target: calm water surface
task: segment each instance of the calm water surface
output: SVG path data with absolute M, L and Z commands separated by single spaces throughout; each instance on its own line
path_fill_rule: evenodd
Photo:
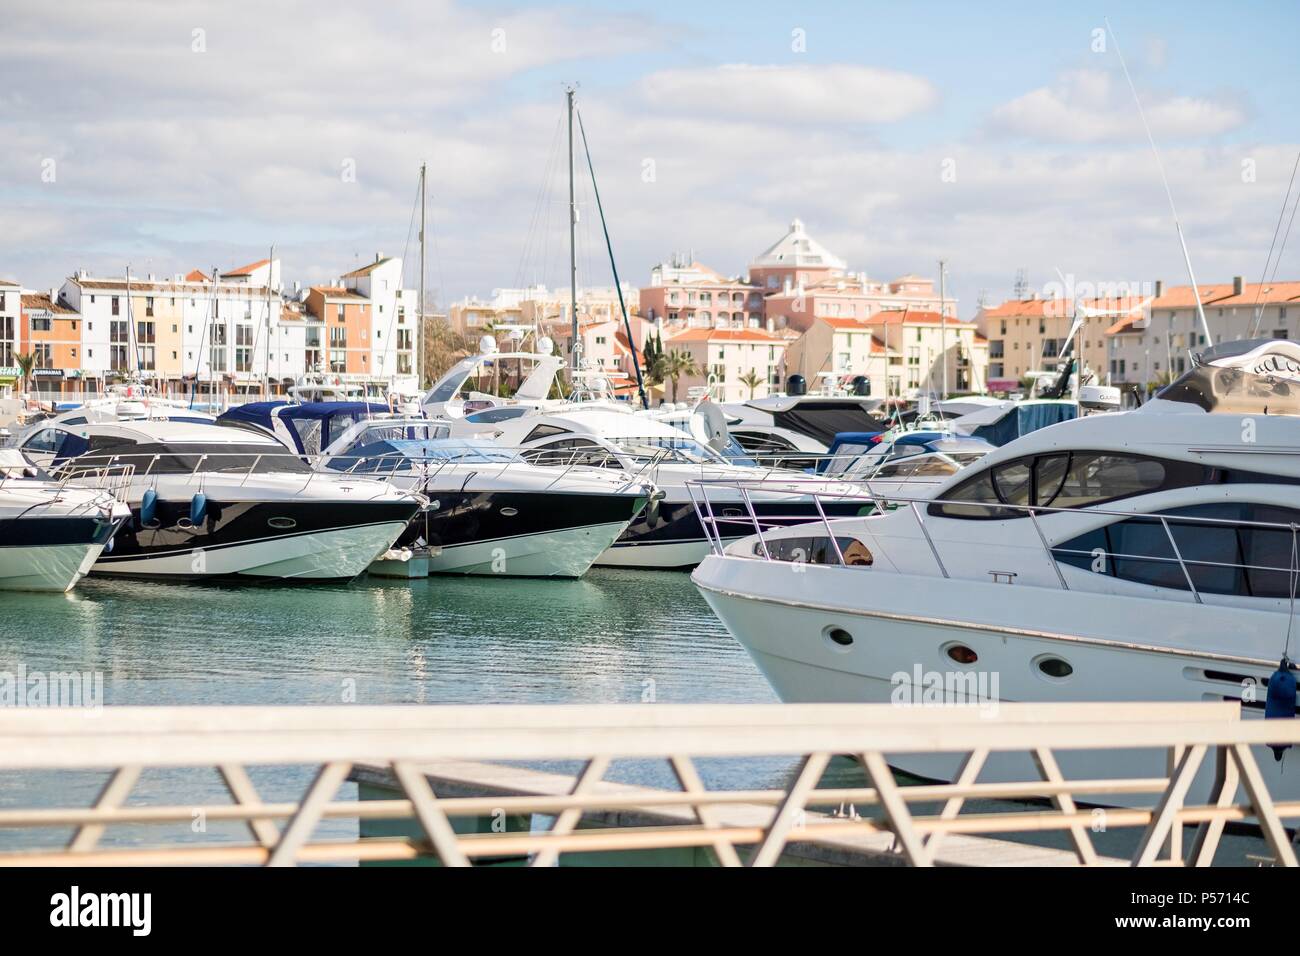
M 685 573 L 594 570 L 581 581 L 443 577 L 408 582 L 369 578 L 339 586 L 208 586 L 88 579 L 69 595 L 4 594 L 0 599 L 7 625 L 0 637 L 0 670 L 103 672 L 105 704 L 287 705 L 497 703 L 635 703 L 647 698 L 666 703 L 774 702 L 775 697 L 746 654 L 713 616 Z M 106 778 L 99 773 L 28 773 L 0 778 L 1 806 L 66 806 L 91 803 Z M 130 803 L 226 801 L 216 774 L 156 770 L 145 773 Z M 710 781 L 746 785 L 785 774 L 789 760 L 720 762 L 701 769 Z M 300 768 L 254 768 L 251 775 L 267 800 L 298 796 L 307 778 Z M 105 844 L 185 838 L 173 828 L 122 827 L 109 830 Z M 641 762 L 615 765 L 610 777 L 668 786 L 667 769 Z M 0 833 L 0 844 L 48 845 L 55 832 Z M 241 828 L 214 825 L 209 833 L 244 837 Z M 325 825 L 341 834 L 355 833 L 355 823 L 341 821 Z M 339 796 L 356 794 L 350 783 Z
M 68 595 L 0 594 L 6 626 L 0 636 L 0 670 L 103 672 L 106 705 L 274 705 L 526 703 L 767 703 L 777 699 L 748 656 L 717 621 L 685 573 L 594 570 L 582 581 L 441 577 L 415 581 L 367 579 L 341 586 L 202 586 L 90 579 Z M 107 777 L 97 772 L 0 774 L 0 807 L 84 806 L 92 803 Z M 151 770 L 141 778 L 130 804 L 228 802 L 216 771 Z M 793 759 L 699 761 L 701 773 L 710 786 L 763 787 L 779 785 L 793 769 Z M 191 825 L 111 828 L 104 845 L 135 845 L 194 839 L 248 839 L 241 825 L 213 823 L 201 834 Z M 249 768 L 260 794 L 267 800 L 297 799 L 310 780 L 310 771 L 296 767 Z M 666 788 L 676 785 L 659 761 L 616 762 L 609 777 Z M 58 846 L 71 831 L 0 832 L 0 846 Z M 1226 838 L 1220 861 L 1244 862 L 1245 853 L 1267 853 L 1260 841 Z M 846 760 L 835 760 L 823 786 L 862 785 L 862 774 Z M 1094 834 L 1100 852 L 1128 856 L 1132 835 Z M 336 820 L 323 823 L 317 837 L 356 838 L 356 821 Z M 1033 842 L 1065 846 L 1057 835 L 1038 835 Z M 339 799 L 355 799 L 355 785 L 344 784 Z M 1007 804 L 987 804 L 979 809 L 1024 809 Z

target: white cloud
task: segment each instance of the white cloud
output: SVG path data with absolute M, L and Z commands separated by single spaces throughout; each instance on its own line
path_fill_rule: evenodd
M 937 100 L 936 90 L 928 80 L 917 75 L 886 69 L 847 65 L 771 66 L 731 64 L 707 68 L 664 70 L 645 77 L 639 85 L 647 103 L 667 111 L 697 115 L 709 114 L 722 118 L 739 117 L 785 123 L 831 122 L 846 123 L 890 123 L 932 107 Z
M 1049 143 L 1098 143 L 1127 141 L 1144 136 L 1140 116 L 1126 83 L 1114 73 L 1089 68 L 1064 73 L 1055 85 L 1039 87 L 995 109 L 986 127 L 996 135 L 1011 135 Z M 1242 125 L 1246 120 L 1244 108 L 1233 102 L 1183 96 L 1155 95 L 1148 91 L 1142 93 L 1144 110 L 1154 135 L 1160 140 L 1198 139 L 1225 133 Z

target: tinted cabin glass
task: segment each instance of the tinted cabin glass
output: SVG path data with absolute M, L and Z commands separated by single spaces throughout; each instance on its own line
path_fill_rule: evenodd
M 137 474 L 187 474 L 201 467 L 203 472 L 268 473 L 311 473 L 310 467 L 282 446 L 266 444 L 247 445 L 238 443 L 222 444 L 137 444 L 119 441 L 117 444 L 92 450 L 75 460 L 75 464 L 98 467 L 111 464 L 134 464 Z
M 1143 516 L 1125 519 L 1064 542 L 1052 549 L 1060 563 L 1145 584 L 1186 591 L 1189 573 L 1198 592 L 1277 598 L 1289 597 L 1289 570 L 1292 565 L 1292 532 L 1286 528 L 1253 528 L 1250 522 L 1287 524 L 1300 521 L 1300 510 L 1247 503 L 1205 504 L 1161 513 L 1173 517 L 1213 519 L 1205 521 L 1168 521 L 1168 532 L 1156 516 Z M 1178 555 L 1169 541 L 1171 533 L 1178 547 Z
M 1186 487 L 1223 479 L 1197 463 L 1158 460 L 1150 457 L 1106 452 L 1078 451 L 1065 454 L 1052 454 L 1023 458 L 984 469 L 944 495 L 945 500 L 1053 508 L 1079 508 L 1171 488 Z M 994 508 L 978 508 L 961 504 L 936 503 L 929 506 L 929 514 L 963 518 L 1016 517 L 1026 513 Z

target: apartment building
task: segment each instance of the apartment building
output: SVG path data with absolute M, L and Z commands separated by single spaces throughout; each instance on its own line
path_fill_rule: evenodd
M 1079 326 L 1073 350 L 1086 370 L 1090 370 L 1103 380 L 1108 373 L 1109 360 L 1107 331 L 1119 321 L 1139 319 L 1148 300 L 1137 296 L 1124 296 L 1078 299 L 1033 295 L 981 308 L 975 320 L 980 333 L 987 338 L 989 351 L 988 370 L 989 388 L 996 391 L 1017 389 L 1025 375 L 1032 371 L 1054 371 L 1059 367 L 1061 353 L 1077 317 Z
M 700 374 L 678 379 L 678 398 L 683 401 L 691 389 L 711 385 L 713 397 L 719 401 L 744 401 L 752 397 L 761 398 L 780 390 L 785 364 L 785 352 L 790 341 L 782 335 L 755 328 L 718 328 L 692 327 L 664 337 L 663 346 L 665 352 L 682 351 L 692 356 Z M 759 380 L 755 387 L 742 380 L 752 375 Z M 665 383 L 665 392 L 671 397 L 671 383 Z
M 805 331 L 791 342 L 785 353 L 785 373 L 787 377 L 794 374 L 802 375 L 810 392 L 817 392 L 829 386 L 847 388 L 858 375 L 868 379 L 868 397 L 882 398 L 901 394 L 903 378 L 902 353 L 898 348 L 888 349 L 871 328 L 856 319 L 839 317 L 816 317 Z
M 165 391 L 176 392 L 196 388 L 199 393 L 260 391 L 264 378 L 276 378 L 280 386 L 292 373 L 271 349 L 281 307 L 279 261 L 262 260 L 212 277 L 198 271 L 164 280 L 152 275 L 94 278 L 82 271 L 67 279 L 58 293 L 58 303 L 80 315 L 81 334 L 80 375 L 85 391 L 99 391 L 116 379 L 131 374 Z
M 44 294 L 22 294 L 21 299 L 23 336 L 23 352 L 32 354 L 33 360 L 29 389 L 43 395 L 58 395 L 73 394 L 80 390 L 81 316 L 74 310 L 58 303 L 56 289 Z
M 658 328 L 760 328 L 764 326 L 763 291 L 743 278 L 727 278 L 705 265 L 676 256 L 651 268 L 651 285 L 640 289 L 639 299 L 643 316 Z
M 984 391 L 986 387 L 988 359 L 988 343 L 974 323 L 936 312 L 902 309 L 877 312 L 862 323 L 879 340 L 890 355 L 899 357 L 890 366 L 890 394 L 913 398 L 921 393 L 935 395 Z M 894 391 L 893 377 L 898 379 L 898 391 Z
M 21 321 L 21 286 L 15 281 L 0 279 L 0 388 L 10 388 L 16 383 L 19 373 L 14 357 L 22 352 L 20 339 Z
M 1107 368 L 1112 382 L 1128 391 L 1145 393 L 1185 372 L 1191 365 L 1191 353 L 1208 346 L 1197 312 L 1198 297 L 1214 344 L 1259 337 L 1300 338 L 1300 280 L 1249 284 L 1239 275 L 1230 282 L 1199 285 L 1194 293 L 1190 285 L 1166 287 L 1157 282 L 1157 293 L 1143 313 L 1121 318 L 1107 329 Z

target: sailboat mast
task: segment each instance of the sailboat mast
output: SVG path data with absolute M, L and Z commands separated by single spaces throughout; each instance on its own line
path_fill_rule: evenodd
M 137 378 L 139 376 L 140 366 L 140 358 L 138 348 L 138 342 L 135 338 L 135 333 L 133 313 L 131 298 L 131 280 L 130 265 L 128 264 L 126 270 L 126 298 L 128 331 L 127 342 L 129 355 L 133 355 L 135 366 L 134 371 Z M 128 372 L 130 369 L 130 359 L 128 359 Z
M 271 298 L 274 263 L 274 244 L 271 244 L 269 254 L 266 293 L 266 341 L 262 388 L 263 400 L 269 400 L 269 368 L 271 352 L 271 335 L 272 317 Z
M 571 308 L 571 355 L 572 369 L 575 374 L 578 370 L 581 351 L 578 337 L 579 329 L 577 310 L 576 224 L 577 214 L 574 189 L 574 170 L 573 151 L 574 147 L 573 128 L 574 102 L 574 87 L 570 86 L 566 88 L 568 128 L 568 161 L 569 217 Z
M 941 350 L 943 358 L 941 400 L 946 400 L 948 393 L 948 386 L 949 380 L 948 369 L 946 302 L 945 279 L 946 264 L 945 260 L 939 259 L 940 301 Z
M 422 163 L 420 169 L 420 202 L 421 212 L 419 238 L 420 249 L 419 296 L 417 307 L 417 330 L 415 338 L 419 350 L 417 368 L 419 389 L 424 387 L 425 360 L 425 340 L 424 306 L 425 296 L 426 255 L 425 248 L 427 163 Z

